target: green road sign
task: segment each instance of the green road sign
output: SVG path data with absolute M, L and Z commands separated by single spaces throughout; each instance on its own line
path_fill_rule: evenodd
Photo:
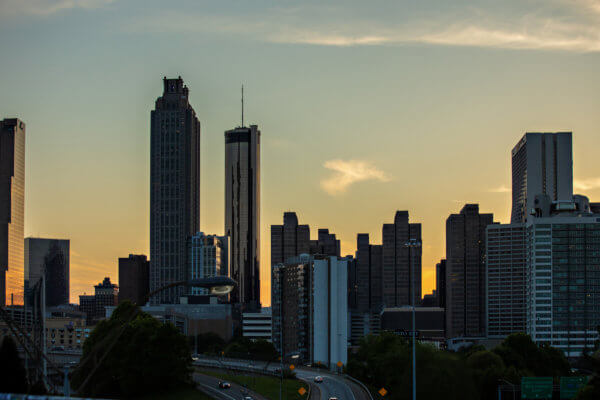
M 586 385 L 587 381 L 587 376 L 578 376 L 574 377 L 560 377 L 560 399 L 574 399 L 581 388 Z
M 521 387 L 522 399 L 552 399 L 553 383 L 553 377 L 523 377 L 521 383 Z

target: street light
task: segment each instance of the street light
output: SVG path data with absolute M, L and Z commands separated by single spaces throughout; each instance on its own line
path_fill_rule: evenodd
M 292 359 L 296 360 L 300 357 L 298 353 L 292 352 L 294 353 L 289 353 L 285 355 L 282 354 L 280 360 L 280 384 L 279 399 L 282 400 L 282 396 L 283 376 L 283 359 L 288 356 Z M 282 350 L 283 349 L 283 345 L 281 345 Z
M 416 400 L 416 343 L 415 345 L 416 337 L 416 328 L 415 293 L 415 289 L 414 284 L 415 280 L 414 267 L 414 258 L 416 257 L 411 256 L 411 249 L 417 248 L 421 247 L 421 242 L 414 238 L 404 243 L 404 246 L 408 248 L 409 252 L 409 256 L 411 265 L 411 277 L 412 309 L 412 386 L 413 400 Z

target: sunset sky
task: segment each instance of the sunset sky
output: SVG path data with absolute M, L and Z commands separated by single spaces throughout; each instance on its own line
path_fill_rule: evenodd
M 201 230 L 212 235 L 224 233 L 224 131 L 240 124 L 240 85 L 245 84 L 246 122 L 258 124 L 262 132 L 261 278 L 263 304 L 270 304 L 270 224 L 281 224 L 283 211 L 296 211 L 301 223 L 309 224 L 314 238 L 318 228 L 328 228 L 341 238 L 343 254 L 354 254 L 357 233 L 370 233 L 373 243 L 380 243 L 382 223 L 392 222 L 395 210 L 409 210 L 411 222 L 423 223 L 423 293 L 435 288 L 435 264 L 445 255 L 445 219 L 468 202 L 478 202 L 482 212 L 493 212 L 497 221 L 507 223 L 510 216 L 510 151 L 525 131 L 573 131 L 575 191 L 600 202 L 600 0 L 417 1 L 407 0 L 264 1 L 44 0 L 0 0 L 0 118 L 19 117 L 27 124 L 25 235 L 71 239 L 71 301 L 108 276 L 117 281 L 117 257 L 149 252 L 149 164 L 150 112 L 162 89 L 162 77 L 182 77 L 189 88 L 191 102 L 202 124 Z

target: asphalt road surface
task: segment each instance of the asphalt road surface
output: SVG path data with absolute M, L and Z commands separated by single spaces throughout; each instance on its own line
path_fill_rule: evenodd
M 295 372 L 298 378 L 303 380 L 310 384 L 314 387 L 318 387 L 321 400 L 327 400 L 331 397 L 336 397 L 340 400 L 368 400 L 369 398 L 364 391 L 355 384 L 337 375 L 319 371 L 301 368 L 296 368 Z M 212 364 L 216 367 L 236 366 L 240 367 L 249 365 L 249 361 L 225 359 L 221 360 L 202 359 L 204 363 Z M 274 372 L 279 366 L 277 363 L 268 365 L 267 369 Z M 314 383 L 314 376 L 322 376 L 325 380 L 321 383 Z M 253 363 L 254 366 L 258 367 L 260 363 Z
M 222 400 L 243 400 L 245 396 L 249 396 L 256 400 L 267 400 L 267 399 L 236 384 L 231 382 L 228 382 L 232 385 L 230 389 L 220 389 L 219 386 L 220 379 L 210 376 L 197 373 L 194 373 L 193 377 L 199 388 L 212 398 Z

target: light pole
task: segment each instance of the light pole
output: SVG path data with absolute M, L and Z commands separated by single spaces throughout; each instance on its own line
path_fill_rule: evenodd
M 415 296 L 415 289 L 414 256 L 410 250 L 421 247 L 421 242 L 415 239 L 410 239 L 409 241 L 405 242 L 404 246 L 408 248 L 409 253 L 409 257 L 411 265 L 411 271 L 410 278 L 411 282 L 412 306 L 412 395 L 413 393 L 412 399 L 416 400 L 416 331 L 416 325 Z

